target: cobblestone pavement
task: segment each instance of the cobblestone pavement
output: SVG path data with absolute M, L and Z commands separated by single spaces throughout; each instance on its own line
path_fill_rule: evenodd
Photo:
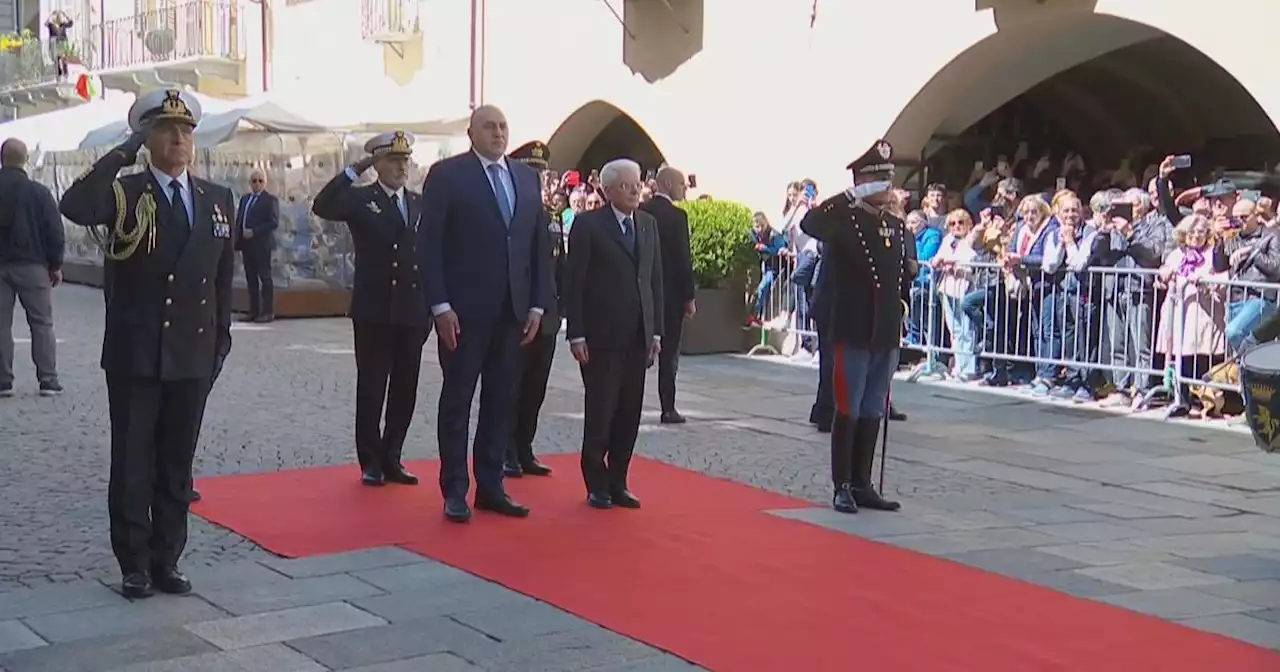
M 380 574 L 396 566 L 423 582 L 451 581 L 498 601 L 525 599 L 390 548 L 315 560 L 328 569 L 296 571 L 241 537 L 194 519 L 185 564 L 203 597 L 124 606 L 99 582 L 119 580 L 106 538 L 105 499 L 108 447 L 105 389 L 97 364 L 103 312 L 99 291 L 65 286 L 54 293 L 64 397 L 38 398 L 25 342 L 18 347 L 18 396 L 0 403 L 0 651 L 27 649 L 0 656 L 3 670 L 118 669 L 133 663 L 202 655 L 179 664 L 135 669 L 343 669 L 423 656 L 436 657 L 371 669 L 543 669 L 502 667 L 502 656 L 541 650 L 551 669 L 690 669 L 652 649 L 560 614 L 556 633 L 498 632 L 510 623 L 473 622 L 447 599 L 430 613 L 398 613 Z M 1115 416 L 1064 404 L 1047 404 L 942 385 L 896 384 L 895 399 L 912 420 L 892 425 L 887 488 L 907 506 L 900 515 L 839 516 L 821 506 L 784 515 L 957 561 L 1271 647 L 1280 647 L 1280 456 L 1265 456 L 1238 432 Z M 335 318 L 236 327 L 234 352 L 211 400 L 195 468 L 200 476 L 351 462 L 351 408 L 355 378 L 349 322 Z M 675 428 L 657 425 L 654 385 L 638 451 L 668 463 L 825 503 L 829 496 L 827 442 L 803 422 L 812 396 L 813 371 L 720 355 L 682 360 L 680 404 L 691 423 Z M 581 385 L 564 351 L 558 355 L 537 445 L 539 452 L 575 451 L 580 441 Z M 438 376 L 430 344 L 407 458 L 433 457 Z M 373 628 L 389 641 L 406 619 L 433 619 L 442 634 L 424 651 L 400 643 L 391 659 L 343 632 Z M 139 654 L 129 638 L 161 621 L 170 636 Z M 473 653 L 458 627 L 489 639 L 490 653 Z M 564 663 L 566 652 L 580 652 L 581 662 Z M 551 609 L 528 599 L 520 609 Z

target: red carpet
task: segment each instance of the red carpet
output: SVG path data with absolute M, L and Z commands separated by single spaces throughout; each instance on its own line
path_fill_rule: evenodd
M 575 455 L 549 456 L 557 476 L 508 480 L 511 495 L 534 510 L 528 520 L 509 520 L 481 513 L 466 527 L 442 520 L 434 460 L 410 465 L 423 481 L 421 487 L 362 488 L 354 466 L 200 479 L 198 485 L 204 497 L 194 512 L 285 556 L 302 556 L 397 544 L 546 601 L 591 621 L 672 652 L 713 670 L 774 672 L 870 669 L 892 672 L 1027 672 L 1043 670 L 1205 672 L 1280 671 L 1279 653 L 924 555 L 763 513 L 767 509 L 806 507 L 808 503 L 646 460 L 635 461 L 632 483 L 646 506 L 642 511 L 597 511 L 586 507 Z

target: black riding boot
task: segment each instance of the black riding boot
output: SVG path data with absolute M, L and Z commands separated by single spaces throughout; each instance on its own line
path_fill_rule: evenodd
M 834 491 L 832 503 L 834 509 L 844 513 L 857 513 L 858 507 L 852 490 L 854 475 L 854 422 L 848 415 L 836 414 L 831 427 L 831 462 Z
M 854 427 L 853 453 L 854 485 L 852 489 L 853 497 L 859 507 L 875 510 L 896 511 L 901 508 L 900 503 L 882 498 L 872 485 L 872 471 L 876 446 L 882 420 L 878 419 L 861 418 L 856 421 Z

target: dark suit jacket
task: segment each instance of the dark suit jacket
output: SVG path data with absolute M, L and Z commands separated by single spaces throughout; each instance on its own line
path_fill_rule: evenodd
M 415 228 L 421 208 L 420 195 L 404 188 L 408 221 L 403 219 L 382 185 L 377 182 L 356 188 L 344 171 L 328 182 L 314 198 L 312 211 L 315 215 L 327 220 L 345 222 L 351 235 L 356 256 L 355 273 L 349 315 L 355 321 L 404 326 L 426 327 L 430 326 L 429 315 L 419 284 L 418 256 L 415 250 L 417 236 Z
M 421 221 L 418 233 L 421 277 L 428 308 L 448 303 L 462 322 L 492 323 L 506 316 L 523 324 L 531 308 L 548 309 L 552 300 L 547 269 L 551 254 L 548 242 L 549 217 L 542 204 L 538 174 L 531 167 L 514 160 L 505 161 L 515 188 L 513 216 L 509 227 L 503 220 L 493 188 L 478 156 L 472 151 L 437 162 L 430 169 L 424 184 Z
M 690 250 L 688 218 L 687 213 L 664 197 L 656 195 L 639 207 L 654 216 L 659 234 L 663 271 L 664 300 L 667 311 L 683 310 L 683 305 L 694 298 L 694 281 Z
M 255 232 L 252 238 L 247 239 L 237 234 L 236 250 L 253 249 L 273 251 L 276 247 L 275 232 L 279 225 L 279 202 L 277 197 L 263 190 L 255 199 L 251 208 L 245 210 L 251 194 L 246 194 L 241 197 L 237 214 L 237 231 L 241 234 L 245 228 Z
M 226 188 L 189 175 L 195 213 L 190 230 L 174 224 L 171 205 L 149 170 L 116 179 L 117 172 L 127 164 L 121 151 L 111 151 L 66 190 L 61 201 L 61 213 L 78 225 L 115 228 L 118 208 L 124 212 L 126 232 L 138 226 L 135 213 L 139 200 L 148 197 L 156 204 L 155 240 L 153 248 L 147 236 L 127 260 L 105 260 L 104 275 L 110 280 L 101 366 L 108 374 L 164 380 L 211 378 L 216 360 L 226 357 L 231 347 L 231 302 L 234 250 L 235 196 Z M 112 183 L 120 184 L 124 201 L 118 204 Z
M 663 266 L 656 222 L 652 216 L 640 209 L 634 215 L 636 244 L 634 250 L 624 236 L 613 208 L 607 207 L 581 213 L 575 218 L 570 232 L 565 301 L 568 336 L 570 340 L 585 338 L 590 348 L 612 349 L 629 347 L 640 342 L 648 343 L 663 331 Z

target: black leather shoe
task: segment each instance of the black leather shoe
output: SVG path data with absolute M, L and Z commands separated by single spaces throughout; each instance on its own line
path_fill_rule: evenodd
M 589 493 L 587 499 L 588 506 L 598 509 L 608 509 L 612 508 L 613 504 L 611 497 L 609 495 L 601 493 Z
M 889 413 L 888 416 L 891 421 L 906 421 L 908 418 L 907 414 L 896 409 L 896 406 L 890 405 Z
M 361 481 L 362 485 L 374 487 L 385 485 L 386 481 L 385 475 L 381 470 L 370 468 L 362 471 Z
M 193 503 L 201 501 L 202 498 L 201 493 L 193 488 L 189 491 L 188 496 L 188 503 Z
M 871 485 L 864 488 L 858 487 L 853 488 L 852 492 L 854 499 L 859 507 L 870 510 L 891 511 L 897 511 L 901 509 L 901 504 L 898 502 L 884 499 Z
M 178 595 L 190 593 L 192 589 L 192 583 L 181 573 L 174 568 L 166 570 L 153 570 L 152 577 L 155 588 L 164 593 Z
M 458 497 L 446 497 L 444 504 L 444 515 L 449 521 L 459 523 L 467 523 L 471 517 L 471 510 L 464 498 Z
M 484 496 L 477 493 L 474 504 L 477 510 L 483 510 L 514 518 L 527 518 L 530 512 L 528 508 L 517 503 L 508 496 L 504 494 L 497 497 Z
M 154 593 L 152 583 L 148 575 L 141 573 L 131 573 L 124 576 L 121 585 L 121 592 L 123 596 L 129 599 L 143 599 L 151 597 Z
M 521 464 L 514 457 L 508 457 L 504 459 L 503 468 L 503 473 L 505 477 L 512 478 L 520 478 L 525 474 Z
M 521 471 L 525 474 L 536 476 L 548 476 L 552 474 L 552 469 L 539 461 L 535 458 L 520 463 Z
M 256 323 L 269 323 L 274 322 L 275 318 L 274 314 L 268 313 L 254 319 L 253 321 Z
M 858 511 L 858 506 L 849 483 L 842 483 L 837 487 L 833 496 L 832 505 L 836 511 L 844 513 L 856 514 Z
M 641 508 L 641 501 L 633 495 L 630 491 L 623 489 L 613 491 L 610 496 L 613 505 L 624 508 L 633 509 L 637 509 Z
M 660 414 L 660 424 L 682 424 L 686 423 L 686 418 L 676 411 L 672 410 L 673 411 L 665 411 Z
M 419 484 L 418 477 L 405 469 L 401 464 L 396 466 L 384 472 L 384 481 L 388 483 L 411 486 Z

